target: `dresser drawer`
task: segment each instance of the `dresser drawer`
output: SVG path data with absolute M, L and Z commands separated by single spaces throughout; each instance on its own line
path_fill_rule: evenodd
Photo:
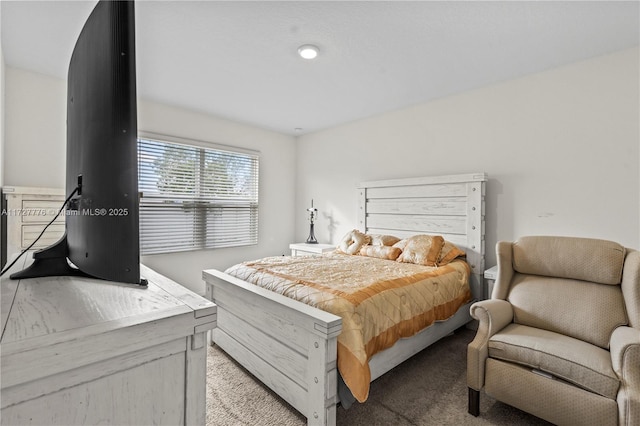
M 53 223 L 47 230 L 37 243 L 32 248 L 44 248 L 49 246 L 58 241 L 63 236 L 65 229 L 64 223 Z M 21 249 L 27 248 L 38 236 L 47 224 L 29 224 L 22 226 Z
M 46 224 L 50 222 L 61 208 L 63 200 L 23 200 L 22 204 L 21 219 L 23 223 L 42 223 Z M 61 214 L 57 219 L 56 222 L 64 222 L 64 215 Z
M 65 218 L 64 213 L 56 217 L 65 200 L 65 193 L 63 189 L 53 188 L 18 187 L 4 186 L 2 190 L 3 196 L 3 212 L 7 212 L 1 218 L 6 231 L 2 236 L 0 255 L 0 264 L 4 264 L 11 256 L 20 252 L 25 249 L 33 242 L 48 223 L 55 218 L 55 220 L 34 248 L 38 249 L 45 248 L 56 242 L 64 235 L 65 227 Z

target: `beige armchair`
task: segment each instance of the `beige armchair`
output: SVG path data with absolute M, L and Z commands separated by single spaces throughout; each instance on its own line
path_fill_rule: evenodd
M 523 238 L 513 243 L 500 241 L 496 246 L 498 274 L 490 299 L 474 303 L 471 307 L 471 315 L 480 322 L 476 337 L 468 346 L 467 379 L 469 390 L 469 413 L 478 417 L 480 390 L 494 398 L 558 425 L 640 425 L 640 253 L 609 241 L 584 238 L 533 236 Z

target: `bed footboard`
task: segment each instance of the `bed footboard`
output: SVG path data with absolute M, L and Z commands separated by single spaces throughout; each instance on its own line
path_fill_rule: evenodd
M 202 275 L 206 283 L 207 298 L 215 302 L 218 307 L 217 327 L 211 331 L 211 339 L 260 380 L 300 412 L 307 417 L 308 424 L 330 425 L 336 422 L 337 386 L 337 338 L 342 328 L 342 321 L 340 317 L 250 284 L 217 270 L 205 270 Z

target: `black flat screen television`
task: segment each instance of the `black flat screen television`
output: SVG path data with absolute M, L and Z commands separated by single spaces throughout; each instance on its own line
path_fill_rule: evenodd
M 68 68 L 67 112 L 66 192 L 69 196 L 65 216 L 66 234 L 60 241 L 48 248 L 34 253 L 34 261 L 31 267 L 12 275 L 12 279 L 62 275 L 85 275 L 112 281 L 140 284 L 147 283 L 140 278 L 139 255 L 139 225 L 135 33 L 134 1 L 108 1 L 100 0 L 88 18 L 77 40 Z

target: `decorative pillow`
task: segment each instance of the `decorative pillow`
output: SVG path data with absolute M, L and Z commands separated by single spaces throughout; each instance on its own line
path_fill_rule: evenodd
M 391 260 L 395 260 L 399 257 L 402 252 L 402 250 L 396 247 L 389 246 L 373 245 L 364 245 L 360 250 L 360 255 L 365 256 L 378 258 L 383 259 Z
M 409 241 L 408 237 L 407 239 L 402 239 L 399 241 L 393 244 L 393 247 L 396 247 L 400 249 L 400 250 L 404 250 L 406 246 Z
M 374 234 L 370 234 L 371 241 L 370 244 L 374 246 L 392 246 L 398 242 L 400 238 L 390 235 Z
M 450 242 L 445 240 L 444 244 L 437 262 L 437 265 L 440 266 L 446 265 L 458 257 L 466 256 L 466 253 Z
M 370 237 L 366 235 L 355 229 L 346 234 L 341 241 L 337 247 L 340 252 L 352 255 L 356 254 L 360 251 L 361 247 L 368 243 L 370 241 Z
M 426 235 L 417 235 L 409 238 L 406 245 L 397 261 L 405 263 L 411 263 L 429 266 L 436 266 L 442 249 L 444 244 L 444 239 L 442 236 Z

